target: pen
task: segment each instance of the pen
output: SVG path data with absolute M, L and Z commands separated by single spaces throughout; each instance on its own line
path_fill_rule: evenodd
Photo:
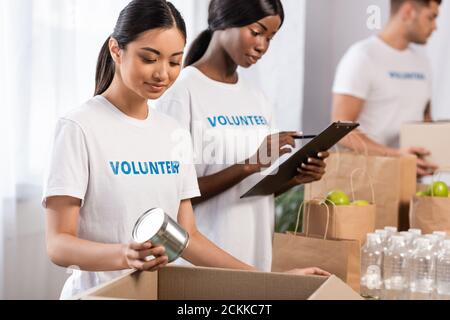
M 297 140 L 313 139 L 317 137 L 316 135 L 304 135 L 302 136 L 294 136 L 294 139 Z

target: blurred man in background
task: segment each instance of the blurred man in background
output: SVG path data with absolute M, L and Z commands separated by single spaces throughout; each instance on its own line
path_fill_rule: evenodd
M 429 62 L 422 48 L 416 45 L 425 45 L 436 28 L 436 18 L 438 17 L 441 0 L 391 0 L 391 15 L 389 21 L 380 34 L 354 44 L 347 52 L 338 66 L 333 89 L 333 109 L 332 116 L 334 121 L 355 121 L 361 124 L 358 134 L 362 139 L 355 140 L 350 137 L 343 140 L 341 144 L 348 148 L 358 151 L 368 149 L 371 154 L 394 156 L 405 154 L 415 154 L 418 158 L 418 177 L 432 175 L 438 167 L 423 158 L 430 154 L 425 148 L 399 149 L 401 125 L 408 122 L 431 121 L 431 82 L 432 76 Z

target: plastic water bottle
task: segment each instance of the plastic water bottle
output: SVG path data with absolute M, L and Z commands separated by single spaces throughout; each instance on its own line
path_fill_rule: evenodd
M 431 247 L 430 238 L 423 237 L 416 240 L 416 247 L 410 259 L 410 300 L 430 300 L 433 298 L 433 294 L 435 282 L 436 268 L 436 261 Z
M 440 232 L 434 232 L 433 234 L 424 236 L 430 240 L 430 248 L 434 257 L 434 260 L 437 265 L 437 260 L 442 250 L 443 241 L 446 237 Z M 437 290 L 436 285 L 436 281 L 435 281 L 433 289 L 433 298 L 436 298 Z
M 387 300 L 402 300 L 406 298 L 406 290 L 408 286 L 407 278 L 408 272 L 408 250 L 406 246 L 404 237 L 396 235 L 391 237 L 391 243 L 385 253 L 383 262 L 384 272 L 384 287 L 383 298 Z
M 414 236 L 414 238 L 418 238 L 418 237 L 422 236 L 422 230 L 418 229 L 412 229 L 414 228 L 408 230 L 408 232 L 412 233 Z
M 386 239 L 387 241 L 387 231 L 382 229 L 377 229 L 376 231 L 375 229 L 375 234 L 378 234 L 380 238 L 380 239 L 383 243 Z
M 407 232 L 413 233 L 412 234 L 414 235 L 413 240 L 411 244 L 411 246 L 415 249 L 417 245 L 417 240 L 420 238 L 426 238 L 426 235 L 423 235 L 421 230 L 417 229 L 409 229 L 411 230 Z
M 422 237 L 429 239 L 430 245 L 430 247 L 433 247 L 437 245 L 440 239 L 441 238 L 437 235 L 433 234 L 428 234 Z
M 392 236 L 396 234 L 398 232 L 398 228 L 396 227 L 385 227 L 384 229 L 387 233 L 388 240 L 391 236 Z
M 381 290 L 383 282 L 382 281 L 382 271 L 383 247 L 379 235 L 374 233 L 367 234 L 367 241 L 361 250 L 361 295 L 364 297 L 374 299 L 380 299 Z
M 450 240 L 444 240 L 442 244 L 442 250 L 437 260 L 437 278 L 436 276 L 437 298 L 440 300 L 450 300 Z
M 384 248 L 386 252 L 387 248 L 389 248 L 392 240 L 390 239 L 395 235 L 399 235 L 398 233 L 398 229 L 395 227 L 388 227 L 390 226 L 384 228 L 384 229 L 387 235 Z
M 405 240 L 407 246 L 410 247 L 412 246 L 412 243 L 414 239 L 414 235 L 412 233 L 408 232 L 400 232 L 399 235 L 403 236 Z
M 438 238 L 438 243 L 436 247 L 438 251 L 442 250 L 442 248 L 444 240 L 446 240 L 447 236 L 447 232 L 437 231 L 432 234 Z
M 413 239 L 411 243 L 411 247 L 414 248 L 415 248 L 416 244 L 416 240 L 422 236 L 422 230 L 418 229 L 410 229 L 407 231 L 413 235 Z
M 441 250 L 441 247 L 442 241 L 440 241 L 440 237 L 436 235 L 432 234 L 431 234 L 423 236 L 428 239 L 429 239 L 430 243 L 429 248 L 430 246 L 430 249 L 434 255 L 434 256 L 436 260 Z
M 444 241 L 447 237 L 447 233 L 443 231 L 437 231 L 433 232 L 433 234 L 434 235 L 438 236 L 440 241 Z
M 408 259 L 411 255 L 415 248 L 414 245 L 414 234 L 413 234 L 409 232 L 400 232 L 399 235 L 403 237 L 405 239 L 405 243 L 408 251 Z
M 380 240 L 384 250 L 388 248 L 387 247 L 388 234 L 386 230 L 375 230 L 375 232 L 378 236 L 379 234 Z

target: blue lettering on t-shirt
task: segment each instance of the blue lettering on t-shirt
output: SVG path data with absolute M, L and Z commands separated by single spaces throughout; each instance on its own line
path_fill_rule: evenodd
M 242 116 L 239 117 L 240 122 L 242 125 L 247 126 L 249 125 L 249 122 L 247 118 L 248 117 Z
M 140 174 L 139 171 L 138 172 L 135 166 L 135 162 L 132 162 L 132 167 L 133 171 L 132 169 L 134 175 L 139 175 Z
M 143 162 L 139 162 L 139 168 L 140 172 L 144 175 L 148 174 L 149 170 L 148 164 L 147 162 L 141 163 Z M 143 168 L 142 166 L 144 165 L 145 167 Z
M 262 125 L 268 125 L 268 123 L 266 119 L 267 118 L 262 117 L 260 117 Z
M 215 128 L 217 125 L 217 117 L 211 118 L 209 116 L 208 120 L 212 127 Z
M 178 162 L 173 162 L 172 165 L 173 170 L 173 174 L 178 174 L 179 172 L 180 163 Z
M 172 174 L 170 163 L 169 161 L 166 161 L 165 165 L 167 169 L 167 174 Z
M 159 165 L 161 169 L 161 171 L 163 175 L 166 174 L 164 164 L 166 163 L 162 161 L 163 162 L 158 162 Z
M 226 118 L 223 116 L 219 116 L 218 119 L 219 123 L 223 126 L 226 126 L 228 124 Z
M 149 162 L 150 171 L 152 175 L 159 175 L 159 172 L 158 163 Z
M 122 175 L 126 176 L 153 175 L 178 175 L 180 172 L 180 163 L 177 161 L 155 161 L 157 162 L 150 161 L 146 162 L 128 161 L 110 161 L 109 164 L 111 169 L 114 176 L 118 176 Z
M 221 115 L 219 116 L 208 117 L 207 119 L 212 128 L 216 128 L 218 125 L 223 126 L 264 126 L 268 125 L 267 119 L 263 116 L 257 116 L 259 115 L 251 116 L 225 116 Z
M 131 172 L 131 167 L 129 163 L 127 162 L 122 162 L 121 167 L 122 172 L 126 175 L 129 175 Z
M 120 163 L 118 162 L 110 162 L 110 165 L 112 170 L 114 174 L 114 175 L 118 175 L 119 173 L 119 167 Z
M 426 80 L 426 75 L 422 73 L 416 72 L 398 72 L 393 71 L 389 72 L 389 77 L 393 79 L 404 80 L 418 80 L 422 81 Z

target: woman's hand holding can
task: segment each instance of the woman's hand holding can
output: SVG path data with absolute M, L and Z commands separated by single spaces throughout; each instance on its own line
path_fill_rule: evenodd
M 124 245 L 123 251 L 123 258 L 127 267 L 127 268 L 142 271 L 150 271 L 154 272 L 162 268 L 168 264 L 168 258 L 165 252 L 165 248 L 161 246 L 154 246 L 151 242 L 140 243 L 132 242 L 128 243 L 130 244 Z M 150 257 L 153 257 L 153 259 L 149 260 Z

